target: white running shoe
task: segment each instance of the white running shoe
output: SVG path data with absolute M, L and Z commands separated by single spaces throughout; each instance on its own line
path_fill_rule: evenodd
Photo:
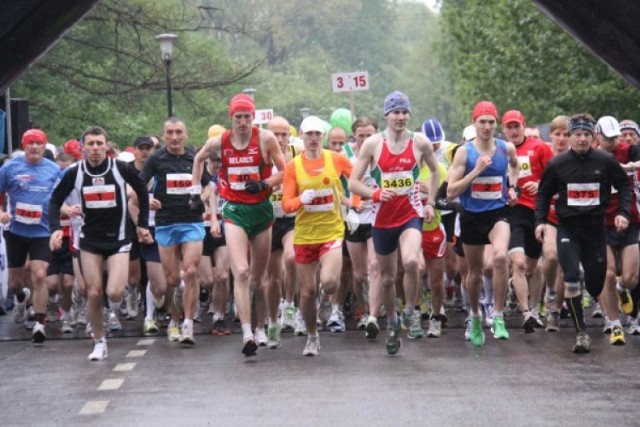
M 635 318 L 630 317 L 627 324 L 627 333 L 631 335 L 640 335 L 640 326 L 638 320 Z
M 88 356 L 88 360 L 93 361 L 101 361 L 107 359 L 107 355 L 108 353 L 106 341 L 102 340 L 100 341 L 96 341 L 94 345 L 94 349 L 92 353 Z
M 329 330 L 333 333 L 344 333 L 346 328 L 345 326 L 344 317 L 343 313 L 339 310 L 337 310 L 332 312 L 327 322 L 327 326 Z
M 267 346 L 268 340 L 264 327 L 257 327 L 254 336 L 255 336 L 255 340 L 258 346 L 263 346 L 261 347 Z
M 36 321 L 32 330 L 32 341 L 37 344 L 42 344 L 46 339 L 46 333 L 44 324 L 37 322 Z
M 301 312 L 298 308 L 295 315 L 295 319 L 294 334 L 296 336 L 303 336 L 308 334 L 305 322 Z
M 115 311 L 111 309 L 108 313 L 107 327 L 108 331 L 113 332 L 120 331 L 122 328 L 122 326 Z
M 303 351 L 303 356 L 311 357 L 316 356 L 318 355 L 320 347 L 319 336 L 308 336 L 307 342 Z
M 127 319 L 133 319 L 137 318 L 138 314 L 138 301 L 139 293 L 137 288 L 130 288 L 126 299 L 126 303 Z
M 28 300 L 30 299 L 31 293 L 29 289 L 25 287 L 23 291 L 25 294 L 25 299 L 20 304 L 14 294 L 14 305 L 12 313 L 13 318 L 15 323 L 21 323 L 25 322 L 27 314 L 26 312 L 26 308 Z

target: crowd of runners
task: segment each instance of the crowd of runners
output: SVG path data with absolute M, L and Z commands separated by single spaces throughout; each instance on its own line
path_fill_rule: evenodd
M 259 348 L 280 349 L 284 330 L 307 338 L 302 355 L 317 356 L 320 348 L 319 330 L 344 334 L 348 315 L 367 340 L 374 340 L 386 328 L 386 353 L 397 354 L 404 339 L 439 338 L 444 333 L 452 310 L 468 313 L 463 337 L 474 346 L 484 346 L 487 328 L 495 339 L 512 339 L 504 319 L 507 311 L 521 312 L 524 333 L 559 331 L 561 317 L 571 317 L 576 333 L 574 353 L 590 352 L 584 309 L 593 305 L 590 315 L 602 317 L 612 345 L 625 345 L 627 334 L 638 335 L 640 220 L 639 207 L 640 129 L 635 122 L 607 116 L 596 119 L 585 113 L 554 117 L 550 123 L 550 142 L 544 142 L 517 109 L 500 114 L 489 100 L 476 103 L 468 126 L 455 141 L 447 141 L 440 122 L 430 118 L 414 131 L 408 128 L 411 115 L 410 98 L 397 90 L 385 97 L 380 124 L 380 111 L 353 119 L 350 127 L 330 127 L 319 117 L 307 116 L 296 130 L 284 117 L 274 117 L 264 129 L 254 125 L 255 109 L 253 98 L 240 93 L 229 100 L 229 128 L 214 124 L 202 149 L 191 149 L 186 121 L 172 116 L 163 123 L 161 136 L 138 136 L 128 149 L 118 153 L 104 128 L 94 125 L 59 148 L 47 143 L 46 130 L 30 129 L 22 136 L 22 150 L 0 166 L 0 215 L 9 273 L 9 304 L 14 321 L 31 329 L 33 343 L 42 344 L 55 327 L 62 333 L 84 333 L 94 341 L 89 360 L 107 359 L 107 335 L 120 331 L 123 317 L 134 319 L 143 314 L 142 332 L 146 335 L 164 334 L 178 345 L 195 346 L 194 323 L 211 318 L 211 335 L 232 335 L 231 321 L 239 321 L 243 356 L 255 356 Z

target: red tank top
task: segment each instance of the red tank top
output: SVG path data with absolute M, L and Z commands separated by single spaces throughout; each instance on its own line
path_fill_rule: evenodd
M 632 188 L 632 195 L 630 207 L 631 218 L 630 219 L 630 223 L 634 224 L 640 222 L 640 216 L 638 206 L 638 193 L 637 176 L 635 172 L 629 172 L 628 175 Z M 606 209 L 605 222 L 607 226 L 614 226 L 614 219 L 618 212 L 619 202 L 619 198 L 616 190 L 612 186 L 611 193 L 611 197 Z M 618 143 L 615 148 L 613 155 L 620 164 L 625 164 L 631 162 L 629 153 L 630 145 L 626 143 Z
M 245 186 L 245 182 L 250 181 L 259 181 L 269 178 L 271 175 L 272 168 L 267 166 L 262 157 L 259 141 L 259 128 L 253 126 L 251 140 L 247 148 L 243 150 L 239 150 L 233 147 L 230 137 L 232 130 L 227 130 L 222 136 L 221 156 L 222 166 L 219 171 L 220 194 L 228 201 L 246 204 L 256 204 L 264 201 L 269 198 L 270 190 L 266 189 L 257 194 L 252 194 L 246 191 Z
M 386 139 L 383 140 L 381 153 L 376 167 L 372 170 L 371 175 L 375 180 L 379 188 L 390 189 L 396 192 L 397 196 L 388 201 L 374 204 L 373 208 L 374 218 L 373 226 L 379 228 L 392 228 L 404 225 L 411 219 L 423 217 L 423 207 L 420 200 L 417 182 L 420 168 L 414 154 L 414 142 L 412 137 L 403 152 L 397 155 L 389 151 Z

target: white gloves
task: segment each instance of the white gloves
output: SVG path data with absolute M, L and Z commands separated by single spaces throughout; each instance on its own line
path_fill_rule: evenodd
M 345 221 L 347 228 L 351 234 L 355 233 L 358 228 L 360 224 L 359 216 L 357 212 L 351 209 L 350 208 L 346 217 Z
M 300 196 L 300 200 L 303 205 L 306 205 L 311 204 L 315 196 L 315 190 L 309 189 L 305 190 L 304 190 Z

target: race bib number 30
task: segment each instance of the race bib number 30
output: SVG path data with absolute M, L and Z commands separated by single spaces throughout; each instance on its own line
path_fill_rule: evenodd
M 471 186 L 471 196 L 474 198 L 484 200 L 494 200 L 502 198 L 502 177 L 498 176 L 491 176 L 489 177 L 478 177 L 473 180 Z
M 91 186 L 83 187 L 83 194 L 86 207 L 91 209 L 102 208 L 110 208 L 116 206 L 115 193 L 115 185 L 99 185 L 97 186 Z
M 260 174 L 258 166 L 246 166 L 244 167 L 229 167 L 228 170 L 229 183 L 232 190 L 245 190 L 245 182 L 253 180 L 254 181 L 260 181 Z
M 42 214 L 42 206 L 23 203 L 18 202 L 16 205 L 16 220 L 17 222 L 30 225 L 39 224 L 41 220 Z
M 381 187 L 384 189 L 390 189 L 394 191 L 399 195 L 409 194 L 414 185 L 413 175 L 411 171 L 404 171 L 406 172 L 383 173 L 381 177 Z
M 567 206 L 596 206 L 600 205 L 600 183 L 569 183 L 567 186 Z
M 192 185 L 192 174 L 166 174 L 166 188 L 167 194 L 176 195 L 181 195 L 190 194 L 190 190 Z

